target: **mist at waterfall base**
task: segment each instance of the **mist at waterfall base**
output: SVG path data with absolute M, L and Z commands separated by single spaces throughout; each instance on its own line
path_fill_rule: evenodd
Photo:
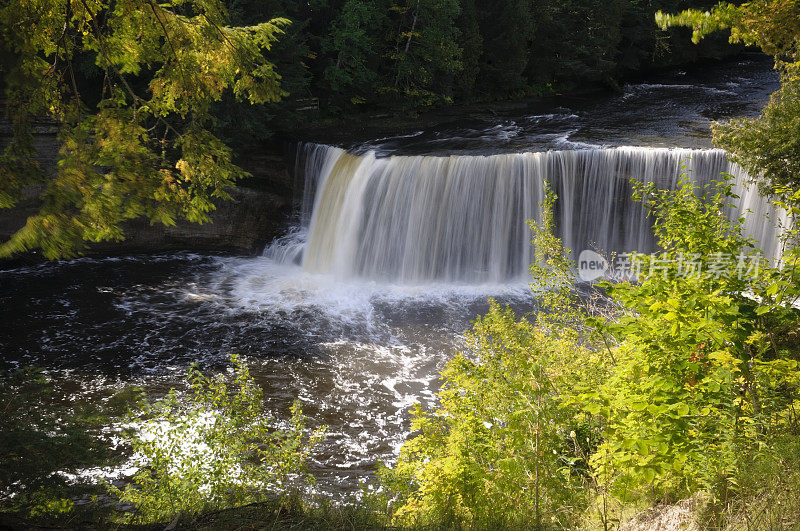
M 225 370 L 231 352 L 245 356 L 278 425 L 288 419 L 290 404 L 299 397 L 313 425 L 329 425 L 329 431 L 312 463 L 320 491 L 338 498 L 358 491 L 360 481 L 370 477 L 378 460 L 392 461 L 409 430 L 407 409 L 416 401 L 430 405 L 439 386 L 438 372 L 463 344 L 463 332 L 476 316 L 486 311 L 489 296 L 509 304 L 520 313 L 536 310 L 526 271 L 532 256 L 526 219 L 539 219 L 544 179 L 549 179 L 559 196 L 556 214 L 558 229 L 567 246 L 577 251 L 591 247 L 605 252 L 654 249 L 649 222 L 640 205 L 631 201 L 629 177 L 674 187 L 683 165 L 693 180 L 706 183 L 724 171 L 732 174 L 740 202 L 728 215 L 746 214 L 748 232 L 769 254 L 774 252 L 774 230 L 762 217 L 777 214 L 743 182 L 746 176 L 717 150 L 562 145 L 560 150 L 521 149 L 502 140 L 503 123 L 480 131 L 462 129 L 460 147 L 487 146 L 444 157 L 435 142 L 426 156 L 416 136 L 401 150 L 402 138 L 364 144 L 350 150 L 311 143 L 297 149 L 298 213 L 286 235 L 268 245 L 262 256 L 249 258 L 186 254 L 75 260 L 0 271 L 2 368 L 42 366 L 55 378 L 71 382 L 74 391 L 68 399 L 81 400 L 97 388 L 115 389 L 132 382 L 158 394 L 181 382 L 192 361 L 211 373 Z M 621 107 L 626 95 L 655 90 L 678 98 L 660 103 L 668 111 L 691 89 L 656 89 L 634 86 L 616 100 Z M 722 101 L 731 97 L 699 87 L 695 96 L 707 102 L 710 94 Z M 742 80 L 743 99 L 752 98 L 752 87 Z M 558 134 L 563 137 L 575 118 L 568 118 Z M 553 128 L 560 118 L 540 118 Z

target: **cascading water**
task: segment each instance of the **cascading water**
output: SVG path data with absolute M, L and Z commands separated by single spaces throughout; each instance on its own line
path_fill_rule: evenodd
M 745 211 L 747 231 L 769 255 L 775 255 L 775 230 L 763 217 L 773 211 L 758 194 L 744 186 L 746 176 L 719 151 L 678 149 L 710 147 L 709 116 L 719 120 L 757 114 L 780 83 L 768 57 L 743 62 L 741 57 L 734 63 L 702 66 L 700 78 L 690 72 L 666 73 L 644 85 L 628 85 L 623 96 L 559 98 L 559 108 L 541 107 L 542 114 L 446 117 L 446 123 L 407 135 L 391 136 L 361 144 L 352 151 L 308 143 L 296 150 L 297 216 L 289 233 L 271 244 L 262 257 L 223 256 L 189 253 L 79 259 L 16 267 L 5 263 L 0 273 L 1 371 L 36 365 L 65 385 L 53 386 L 55 402 L 89 403 L 129 385 L 160 394 L 174 386 L 185 388 L 184 371 L 195 362 L 211 375 L 225 370 L 231 352 L 242 354 L 264 392 L 267 412 L 280 426 L 289 422 L 291 405 L 300 398 L 311 427 L 330 427 L 311 463 L 319 491 L 338 499 L 362 491 L 361 481 L 372 476 L 377 461 L 392 462 L 410 430 L 408 407 L 416 401 L 429 408 L 440 388 L 440 371 L 457 351 L 466 351 L 463 333 L 477 316 L 486 313 L 490 296 L 523 315 L 537 310 L 536 293 L 529 289 L 530 232 L 524 221 L 538 218 L 543 180 L 550 180 L 559 196 L 556 212 L 559 233 L 576 254 L 586 248 L 649 251 L 654 245 L 649 223 L 640 206 L 631 200 L 628 179 L 653 180 L 663 187 L 674 187 L 682 164 L 688 164 L 693 179 L 704 182 L 730 171 L 741 204 L 727 213 L 733 216 Z M 118 433 L 116 428 L 103 431 L 111 445 Z M 624 144 L 652 147 L 603 149 Z
M 539 220 L 545 180 L 550 182 L 557 195 L 556 218 L 559 235 L 574 253 L 589 248 L 603 252 L 654 251 L 656 247 L 649 218 L 641 204 L 632 200 L 630 179 L 654 183 L 663 188 L 675 188 L 683 172 L 700 185 L 729 173 L 739 202 L 726 213 L 732 218 L 745 217 L 745 233 L 756 240 L 767 256 L 776 256 L 778 231 L 774 222 L 780 216 L 747 180 L 746 172 L 728 161 L 724 151 L 635 147 L 490 155 L 418 156 L 377 157 L 373 152 L 357 155 L 335 147 L 311 144 L 300 147 L 305 188 L 300 229 L 292 238 L 267 250 L 275 260 L 301 262 L 306 272 L 330 275 L 340 279 L 365 279 L 405 284 L 420 284 L 436 282 L 473 284 L 524 281 L 533 255 L 527 220 Z

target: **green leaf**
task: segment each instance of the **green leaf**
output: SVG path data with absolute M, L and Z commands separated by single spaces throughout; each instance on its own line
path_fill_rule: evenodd
M 600 404 L 596 403 L 591 403 L 584 406 L 584 408 L 589 414 L 594 415 L 598 414 L 601 410 L 602 406 Z
M 649 444 L 645 441 L 640 439 L 641 440 L 637 441 L 636 446 L 638 453 L 643 456 L 648 455 L 650 452 L 650 448 Z

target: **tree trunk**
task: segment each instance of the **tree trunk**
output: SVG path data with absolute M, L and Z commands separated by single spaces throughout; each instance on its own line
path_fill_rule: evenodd
M 417 0 L 417 2 L 411 26 L 404 50 L 404 55 L 407 55 L 410 47 L 411 42 L 416 25 L 418 17 L 419 12 L 420 0 Z M 394 86 L 397 88 L 399 83 L 400 71 L 399 64 L 398 69 L 395 80 Z

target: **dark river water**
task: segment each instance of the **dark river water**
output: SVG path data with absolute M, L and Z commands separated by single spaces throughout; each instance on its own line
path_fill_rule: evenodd
M 670 70 L 624 85 L 622 94 L 557 97 L 531 105 L 528 112 L 521 113 L 518 109 L 504 113 L 474 113 L 468 118 L 460 117 L 451 123 L 394 137 L 383 138 L 351 146 L 357 149 L 375 149 L 384 154 L 463 154 L 597 148 L 624 145 L 662 147 L 712 148 L 710 127 L 713 121 L 757 114 L 779 85 L 778 76 L 773 70 L 771 58 L 758 54 L 744 54 L 737 59 Z
M 312 425 L 328 425 L 328 433 L 313 461 L 319 489 L 333 494 L 350 493 L 373 468 L 377 459 L 392 459 L 408 430 L 406 410 L 416 401 L 429 403 L 437 386 L 437 374 L 459 343 L 459 336 L 474 318 L 488 309 L 487 298 L 495 295 L 510 301 L 522 312 L 533 302 L 525 286 L 395 286 L 365 282 L 339 282 L 261 257 L 251 258 L 176 254 L 168 255 L 74 260 L 0 272 L 3 367 L 40 366 L 57 378 L 75 381 L 74 401 L 104 388 L 113 389 L 130 382 L 159 394 L 180 383 L 191 362 L 212 373 L 226 370 L 231 352 L 245 356 L 253 376 L 263 387 L 270 413 L 278 420 L 288 418 L 290 404 L 299 397 Z
M 489 296 L 509 302 L 519 311 L 533 310 L 534 300 L 525 284 L 454 285 L 450 284 L 407 285 L 355 280 L 342 281 L 267 258 L 180 254 L 76 260 L 3 270 L 0 264 L 0 365 L 4 370 L 33 365 L 43 367 L 54 377 L 77 382 L 72 400 L 82 400 L 88 390 L 105 387 L 112 389 L 131 382 L 159 394 L 181 381 L 193 361 L 209 372 L 225 371 L 232 352 L 246 357 L 252 373 L 264 389 L 268 411 L 279 421 L 287 419 L 290 404 L 299 397 L 312 425 L 328 425 L 329 431 L 313 461 L 320 491 L 339 496 L 356 491 L 360 480 L 369 478 L 378 460 L 392 460 L 408 431 L 408 408 L 417 401 L 430 404 L 438 387 L 438 372 L 461 344 L 463 332 L 476 316 L 486 311 Z M 740 59 L 686 71 L 676 70 L 625 86 L 623 94 L 589 98 L 562 98 L 555 107 L 526 115 L 475 117 L 409 135 L 372 141 L 358 146 L 359 151 L 375 150 L 382 155 L 397 153 L 488 153 L 628 145 L 651 146 L 710 147 L 710 121 L 757 113 L 778 83 L 769 60 L 755 55 Z

